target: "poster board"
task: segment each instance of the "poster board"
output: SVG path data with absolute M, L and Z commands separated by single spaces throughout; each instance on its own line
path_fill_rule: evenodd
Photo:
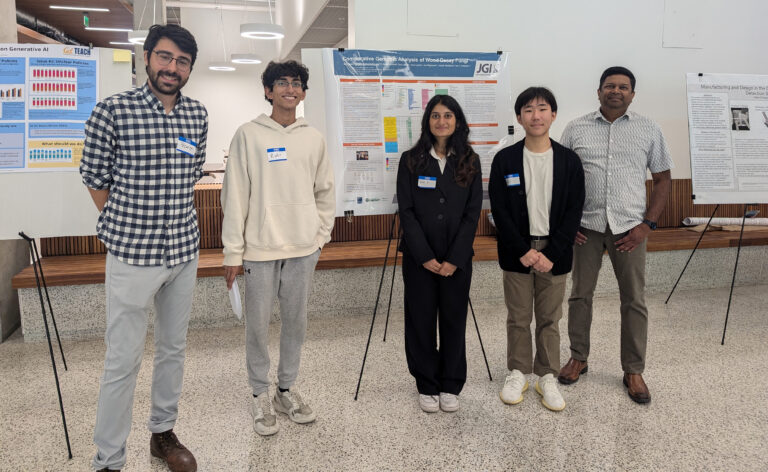
M 692 185 L 695 204 L 743 204 L 768 202 L 768 75 L 687 73 L 688 122 L 689 126 Z
M 70 161 L 67 165 L 49 165 L 56 160 L 50 160 L 47 165 L 10 169 L 0 172 L 0 240 L 18 238 L 18 231 L 24 231 L 32 237 L 44 237 L 94 235 L 98 213 L 87 190 L 82 183 L 78 170 L 79 162 Z M 76 105 L 54 110 L 43 108 L 43 113 L 33 112 L 29 121 L 29 100 L 37 94 L 27 94 L 27 87 L 21 93 L 26 116 L 21 120 L 0 120 L 0 125 L 12 125 L 15 135 L 6 146 L 13 149 L 13 158 L 18 160 L 19 147 L 23 148 L 24 164 L 30 163 L 30 149 L 68 149 L 58 144 L 68 144 L 73 156 L 58 156 L 61 160 L 77 158 L 77 141 L 83 137 L 82 124 L 89 116 L 93 105 L 97 100 L 132 87 L 132 71 L 130 57 L 126 60 L 122 51 L 103 48 L 85 48 L 96 65 L 95 76 L 89 87 L 94 93 L 82 93 L 82 97 Z M 5 46 L 16 48 L 52 48 L 65 46 L 53 45 L 14 44 Z M 43 65 L 30 65 L 30 59 L 44 51 L 25 56 L 25 74 L 29 76 L 29 70 Z M 56 129 L 57 136 L 50 139 L 34 139 L 50 137 L 39 133 L 49 133 Z M 28 133 L 28 122 L 35 123 L 33 134 Z M 10 87 L 7 79 L 0 82 L 0 88 Z M 66 70 L 68 66 L 57 61 L 59 69 Z M 18 116 L 18 111 L 12 111 L 21 105 L 11 105 L 10 110 Z M 18 132 L 23 126 L 24 132 L 21 143 Z M 4 103 L 3 116 L 8 117 L 7 110 Z M 3 141 L 8 143 L 8 136 L 4 136 Z M 34 141 L 45 141 L 44 145 Z M 10 80 L 17 83 L 15 78 Z
M 389 214 L 395 212 L 396 176 L 401 154 L 413 146 L 420 137 L 422 115 L 428 101 L 436 94 L 449 94 L 459 102 L 466 116 L 470 129 L 470 143 L 480 157 L 483 181 L 486 189 L 492 160 L 514 122 L 513 100 L 511 96 L 511 73 L 507 52 L 484 53 L 322 49 L 324 75 L 327 146 L 333 161 L 336 182 L 337 216 Z

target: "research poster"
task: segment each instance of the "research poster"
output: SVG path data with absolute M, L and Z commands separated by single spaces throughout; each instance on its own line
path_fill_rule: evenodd
M 712 74 L 687 73 L 687 88 L 691 167 L 694 204 L 729 203 L 768 203 L 768 75 Z
M 507 53 L 474 53 L 324 49 L 323 54 L 326 90 L 326 121 L 328 128 L 328 149 L 335 166 L 337 194 L 337 216 L 387 214 L 395 212 L 396 177 L 401 154 L 413 146 L 420 137 L 423 112 L 428 102 L 435 94 L 447 94 L 456 98 L 465 113 L 470 129 L 469 141 L 480 157 L 484 186 L 486 190 L 492 159 L 500 143 L 514 122 L 514 115 Z
M 19 44 L 0 44 L 0 172 L 32 172 L 77 171 L 82 155 L 84 140 L 84 125 L 96 103 L 98 95 L 98 55 L 96 50 L 86 47 L 63 45 Z

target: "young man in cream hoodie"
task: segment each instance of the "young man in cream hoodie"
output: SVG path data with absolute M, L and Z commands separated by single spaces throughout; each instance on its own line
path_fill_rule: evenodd
M 273 106 L 271 116 L 264 114 L 240 127 L 232 140 L 221 197 L 224 216 L 222 234 L 226 283 L 230 290 L 241 265 L 244 269 L 246 288 L 246 356 L 249 379 L 253 393 L 251 408 L 254 430 L 261 435 L 275 434 L 278 430 L 275 411 L 286 414 L 292 421 L 302 424 L 314 422 L 315 414 L 293 387 L 298 373 L 307 320 L 307 305 L 313 273 L 323 245 L 329 241 L 335 213 L 335 200 L 333 172 L 323 136 L 302 118 L 296 118 L 296 107 L 306 97 L 308 69 L 294 60 L 282 63 L 270 62 L 262 75 L 265 97 Z M 279 298 L 281 326 L 277 389 L 270 403 L 268 374 L 270 369 L 268 329 L 275 296 Z

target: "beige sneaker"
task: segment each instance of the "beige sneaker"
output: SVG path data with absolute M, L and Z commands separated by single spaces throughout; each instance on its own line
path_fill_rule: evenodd
M 564 409 L 566 405 L 564 400 L 558 389 L 556 380 L 553 374 L 549 373 L 538 379 L 535 385 L 535 389 L 538 394 L 542 396 L 541 402 L 547 409 L 554 411 L 560 411 Z
M 505 404 L 514 405 L 523 401 L 523 393 L 528 389 L 529 384 L 524 374 L 520 370 L 515 369 L 506 377 L 504 385 L 500 393 L 500 398 Z
M 269 400 L 269 393 L 266 391 L 256 397 L 252 397 L 251 408 L 251 413 L 253 420 L 253 427 L 255 432 L 262 436 L 272 435 L 278 432 L 279 427 L 276 421 L 276 417 L 275 412 Z
M 456 412 L 459 408 L 459 400 L 457 395 L 449 393 L 441 392 L 439 395 L 439 406 L 442 411 L 447 412 Z
M 287 415 L 293 421 L 299 424 L 305 424 L 315 421 L 316 416 L 312 409 L 304 402 L 298 392 L 291 390 L 281 393 L 279 389 L 275 392 L 272 402 L 276 411 Z
M 440 407 L 439 399 L 439 395 L 431 395 L 419 394 L 419 404 L 421 408 L 424 412 L 430 413 L 434 413 L 438 411 Z

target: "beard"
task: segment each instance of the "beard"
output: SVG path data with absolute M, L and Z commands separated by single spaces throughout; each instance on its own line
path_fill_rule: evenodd
M 158 93 L 165 95 L 176 95 L 185 84 L 187 80 L 183 80 L 181 76 L 176 73 L 161 71 L 160 72 L 154 71 L 148 66 L 146 66 L 146 70 L 148 78 L 153 89 Z M 175 85 L 168 85 L 159 81 L 160 77 L 176 78 L 177 82 Z

